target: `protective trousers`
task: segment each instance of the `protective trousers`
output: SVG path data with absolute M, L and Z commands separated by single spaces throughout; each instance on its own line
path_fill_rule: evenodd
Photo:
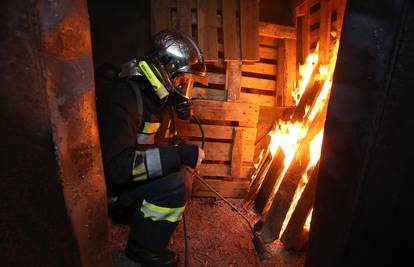
M 120 195 L 119 202 L 125 205 L 131 204 L 133 208 L 133 214 L 127 248 L 136 246 L 146 248 L 156 252 L 162 252 L 167 246 L 170 238 L 172 234 L 182 217 L 187 199 L 190 197 L 192 185 L 192 176 L 188 170 L 182 168 L 179 172 L 172 173 L 166 176 L 143 183 L 125 192 Z

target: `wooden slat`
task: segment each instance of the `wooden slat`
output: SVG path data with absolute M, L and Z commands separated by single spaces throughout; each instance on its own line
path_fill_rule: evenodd
M 304 64 L 309 53 L 310 39 L 310 32 L 309 15 L 309 11 L 308 2 L 307 1 L 302 4 L 304 11 L 304 15 L 297 18 L 298 22 L 298 26 L 297 30 L 298 34 L 297 47 L 297 52 L 298 54 L 297 59 L 299 60 L 298 64 Z
M 277 49 L 273 48 L 265 47 L 260 46 L 259 49 L 260 58 L 262 58 L 276 60 L 277 56 Z
M 205 156 L 205 160 L 227 161 L 231 161 L 232 143 L 214 142 L 205 142 L 205 148 L 204 146 Z M 243 142 L 243 152 L 242 156 L 241 161 L 246 162 L 252 162 L 254 154 L 254 142 Z M 196 141 L 188 141 L 188 143 L 193 144 L 200 145 L 200 142 Z
M 277 192 L 274 192 L 270 195 L 269 200 L 264 210 L 261 220 L 261 225 L 263 226 L 261 234 L 264 241 L 266 242 L 270 242 L 278 238 L 287 214 L 291 205 L 298 184 L 302 178 L 303 173 L 305 172 L 310 159 L 309 155 L 310 151 L 310 144 L 313 139 L 320 131 L 324 124 L 325 120 L 326 112 L 321 112 L 309 127 L 309 131 L 306 136 L 301 142 L 299 147 L 288 169 L 284 178 L 281 182 Z
M 228 160 L 232 159 L 230 158 L 231 152 L 231 143 L 205 142 L 204 153 L 205 151 L 205 160 L 230 161 Z M 200 143 L 201 142 L 194 141 L 190 141 L 187 143 L 199 145 Z
M 298 17 L 296 17 L 297 35 L 296 48 L 297 53 L 296 57 L 298 65 L 302 65 L 304 64 L 305 58 L 304 60 L 305 56 L 303 55 L 303 51 L 302 44 L 303 46 L 302 31 L 303 22 L 304 17 L 302 16 Z M 298 66 L 297 67 L 297 72 L 298 70 Z
M 237 27 L 236 18 L 237 4 L 238 0 L 223 0 L 222 3 L 223 28 L 224 56 L 225 60 L 240 60 L 240 42 L 237 35 L 238 30 Z
M 218 52 L 220 52 L 224 53 L 224 45 L 220 43 L 216 46 L 218 47 Z
M 312 109 L 316 102 L 317 98 L 321 91 L 323 87 L 323 81 L 315 80 L 315 76 L 319 71 L 319 65 L 318 63 L 313 71 L 312 76 L 305 91 L 302 96 L 295 108 L 291 117 L 291 122 L 306 121 L 310 113 L 306 113 L 307 109 L 312 110 Z
M 278 50 L 278 66 L 277 82 L 276 99 L 277 105 L 282 106 L 294 106 L 294 101 L 292 95 L 292 91 L 294 87 L 296 79 L 296 40 L 284 39 L 281 43 Z
M 309 46 L 312 46 L 310 45 L 315 44 L 319 42 L 320 35 L 320 31 L 318 28 L 317 30 L 310 32 L 309 39 Z M 313 47 L 312 51 L 314 49 Z M 309 50 L 311 50 L 310 48 Z
M 311 7 L 312 7 L 320 2 L 320 0 L 309 0 L 307 1 L 310 8 Z
M 246 197 L 245 202 L 242 206 L 247 209 L 253 202 L 253 201 L 261 188 L 263 182 L 272 162 L 272 157 L 270 151 L 271 150 L 267 147 L 264 152 L 262 160 L 259 163 L 257 167 L 252 174 L 252 182 L 247 196 Z
M 166 28 L 170 27 L 170 19 L 171 21 L 170 14 L 171 16 L 170 7 L 170 1 L 160 0 L 152 0 L 151 2 L 150 0 L 151 8 L 151 33 L 154 34 Z
M 292 249 L 299 250 L 303 249 L 306 242 L 305 236 L 303 232 L 304 230 L 304 226 L 308 217 L 308 216 L 312 209 L 315 197 L 316 188 L 317 180 L 318 175 L 319 163 L 318 163 L 309 179 L 309 180 L 293 212 L 288 224 L 280 238 L 281 241 L 286 249 Z
M 275 102 L 276 100 L 275 96 L 263 95 L 249 93 L 245 93 L 243 91 L 240 95 L 240 100 L 241 102 L 250 103 L 258 105 L 262 107 L 271 107 L 275 106 Z
M 227 63 L 226 83 L 227 99 L 229 101 L 236 101 L 240 98 L 241 80 L 241 62 L 239 61 L 233 61 Z
M 193 93 L 192 95 L 193 99 L 197 99 L 216 100 L 226 100 L 226 92 L 225 90 L 213 89 L 197 87 L 194 87 L 193 89 Z
M 217 10 L 216 1 L 202 0 L 198 0 L 197 5 L 197 14 L 198 40 L 198 44 L 203 52 L 204 60 L 207 62 L 214 62 L 218 60 L 217 37 L 217 24 L 215 19 Z
M 263 79 L 262 78 L 246 77 L 242 76 L 241 81 L 241 87 L 248 88 L 261 89 L 259 90 L 275 91 L 276 89 L 276 82 L 275 80 Z
M 268 46 L 276 47 L 278 43 L 278 40 L 275 38 L 263 36 L 259 35 L 259 45 L 263 45 Z
M 311 14 L 308 13 L 309 19 L 309 25 L 311 26 L 317 23 L 320 23 L 321 19 L 321 11 L 320 9 L 315 12 Z
M 222 61 L 217 61 L 219 62 L 209 63 L 207 65 L 207 70 L 211 69 L 212 68 L 224 69 L 223 70 L 226 68 L 226 62 Z M 223 50 L 223 45 L 221 44 L 219 44 L 218 47 L 222 52 Z
M 256 124 L 258 120 L 259 107 L 255 105 L 246 103 L 234 103 L 221 101 L 207 100 L 194 100 L 194 112 L 196 116 L 200 119 L 214 120 L 233 121 L 239 121 L 239 123 L 244 122 L 246 126 L 256 127 Z
M 251 163 L 247 166 L 244 164 L 241 165 L 241 171 L 240 176 L 232 176 L 230 171 L 231 169 L 230 165 L 220 164 L 209 164 L 203 163 L 200 167 L 200 174 L 204 176 L 228 177 L 237 178 L 249 178 L 250 173 L 252 169 Z
M 271 197 L 273 192 L 277 189 L 277 184 L 279 183 L 281 174 L 283 169 L 283 162 L 285 158 L 283 151 L 279 147 L 273 157 L 270 156 L 271 162 L 268 171 L 266 171 L 262 177 L 258 180 L 258 184 L 253 188 L 252 193 L 256 194 L 255 192 L 256 190 L 257 194 L 254 200 L 255 207 L 258 212 L 262 213 L 266 206 L 269 201 L 269 197 Z
M 182 31 L 190 35 L 191 37 L 192 33 L 191 22 L 192 17 L 191 10 L 192 0 L 176 0 L 177 2 L 177 28 Z
M 206 179 L 209 184 L 224 197 L 239 198 L 244 198 L 247 192 L 249 185 L 249 181 L 243 182 L 237 181 L 226 181 Z M 193 196 L 210 197 L 216 197 L 216 195 L 198 181 L 195 178 L 193 186 Z
M 259 63 L 249 64 L 244 64 L 241 66 L 241 70 L 244 72 L 248 72 L 261 74 L 272 75 L 276 75 L 277 73 L 277 66 L 276 64 L 272 64 L 257 62 Z
M 295 10 L 295 14 L 297 17 L 302 16 L 304 16 L 307 12 L 308 14 L 307 7 L 307 2 L 309 1 L 304 1 L 304 2 L 298 5 Z
M 232 177 L 239 177 L 241 173 L 241 167 L 243 155 L 243 138 L 244 132 L 242 128 L 237 128 L 239 129 L 234 129 L 233 144 L 232 148 L 231 161 L 231 173 Z
M 346 4 L 347 1 L 345 0 L 338 0 L 337 17 L 336 23 L 337 35 L 340 36 L 341 36 L 343 21 L 343 19 L 345 14 Z
M 331 0 L 321 0 L 320 5 L 321 5 L 320 10 L 320 30 L 319 53 L 319 62 L 322 64 L 328 64 L 329 62 L 329 55 L 330 41 L 331 19 Z
M 281 39 L 296 39 L 296 28 L 294 27 L 287 26 L 275 24 L 268 23 L 264 22 L 260 22 L 259 25 L 259 34 L 262 36 Z
M 243 130 L 244 134 L 243 135 L 243 140 L 246 142 L 253 142 L 255 141 L 257 129 L 256 128 L 238 127 L 229 126 L 213 125 L 202 125 L 205 137 L 205 138 L 222 139 L 226 139 L 231 140 L 233 137 L 233 133 L 234 129 L 238 129 Z M 201 137 L 201 134 L 198 125 L 194 124 L 184 123 L 178 119 L 177 126 L 178 132 L 180 136 L 189 137 Z
M 209 72 L 208 75 L 208 83 L 219 84 L 225 84 L 226 80 L 226 75 L 224 74 L 219 73 L 215 73 Z
M 242 60 L 247 61 L 258 61 L 259 59 L 259 0 L 240 0 L 240 14 L 241 50 L 241 54 Z

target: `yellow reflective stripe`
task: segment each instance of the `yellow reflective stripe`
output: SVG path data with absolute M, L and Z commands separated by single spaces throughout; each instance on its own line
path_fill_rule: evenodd
M 149 81 L 154 89 L 155 93 L 157 94 L 160 99 L 162 99 L 167 96 L 169 94 L 167 90 L 164 86 L 159 80 L 151 69 L 149 65 L 144 61 L 140 61 L 138 64 L 143 73 Z
M 145 218 L 149 218 L 154 221 L 165 220 L 165 221 L 176 222 L 180 220 L 181 220 L 185 207 L 171 208 L 158 206 L 148 202 L 144 200 L 141 207 L 141 212 L 143 212 Z
M 135 151 L 134 159 L 133 162 L 132 173 L 133 181 L 142 181 L 148 179 L 147 172 L 144 161 L 136 166 L 135 165 L 136 159 L 138 155 L 143 155 L 143 152 L 137 151 Z
M 143 127 L 142 133 L 148 134 L 152 134 L 157 132 L 161 124 L 160 122 L 145 122 L 144 125 L 144 129 Z
M 136 182 L 143 181 L 148 179 L 148 177 L 147 173 L 145 169 L 145 164 L 143 163 L 138 165 L 141 166 L 143 165 L 144 171 L 144 173 L 137 174 L 133 174 L 132 179 L 132 180 Z M 134 170 L 131 172 L 134 173 Z

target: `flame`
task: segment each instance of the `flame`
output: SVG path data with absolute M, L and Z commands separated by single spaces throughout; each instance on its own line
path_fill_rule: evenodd
M 294 157 L 302 139 L 306 136 L 308 128 L 304 128 L 301 122 L 291 123 L 289 122 L 279 121 L 274 131 L 271 132 L 271 141 L 269 146 L 272 156 L 274 156 L 279 148 L 284 154 L 283 168 L 281 173 L 277 180 L 277 184 L 275 186 L 275 192 L 277 191 Z M 268 207 L 264 208 L 268 210 Z
M 321 154 L 321 148 L 323 137 L 323 128 L 312 140 L 309 145 L 310 155 L 310 159 L 305 172 L 304 172 L 297 188 L 294 195 L 292 202 L 281 229 L 280 235 L 282 235 L 285 229 L 288 224 L 292 214 L 296 207 L 297 203 L 298 203 L 303 192 L 309 180 L 308 175 L 308 171 L 314 168 L 318 162 Z
M 313 209 L 310 210 L 312 211 L 310 211 L 304 226 L 304 229 L 308 231 L 310 230 L 310 226 L 312 217 Z
M 321 149 L 323 137 L 324 130 L 322 129 L 313 139 L 310 144 L 310 161 L 309 163 L 306 171 L 307 171 L 312 167 L 316 165 L 319 160 L 321 153 Z
M 278 149 L 284 153 L 283 168 L 279 177 L 275 177 L 277 183 L 274 188 L 274 191 L 266 205 L 264 212 L 266 212 L 270 206 L 297 152 L 302 141 L 309 132 L 309 127 L 314 120 L 326 110 L 332 85 L 334 68 L 336 63 L 336 58 L 339 42 L 336 42 L 332 52 L 333 56 L 327 65 L 323 65 L 318 62 L 319 58 L 318 53 L 318 44 L 314 53 L 309 54 L 304 65 L 299 67 L 299 71 L 300 77 L 295 89 L 292 92 L 292 96 L 297 106 L 308 87 L 313 88 L 311 82 L 317 82 L 323 85 L 314 103 L 305 107 L 305 113 L 301 119 L 295 122 L 285 121 L 279 121 L 274 129 L 270 132 L 271 140 L 269 145 L 269 149 L 274 161 Z M 283 233 L 300 198 L 308 182 L 309 178 L 318 162 L 320 157 L 323 134 L 323 126 L 314 137 L 309 145 L 309 153 L 308 157 L 309 161 L 307 166 L 296 189 L 292 202 L 281 229 L 280 235 Z M 318 72 L 315 76 L 315 68 L 319 66 Z M 314 128 L 311 132 L 315 132 Z M 319 118 L 324 120 L 326 118 Z
M 316 46 L 315 52 L 308 55 L 306 61 L 307 62 L 303 65 L 299 66 L 299 74 L 300 76 L 299 83 L 298 87 L 293 90 L 292 91 L 292 97 L 293 97 L 295 101 L 295 105 L 297 105 L 298 104 L 301 97 L 305 91 L 310 80 L 315 67 L 317 63 L 319 58 L 318 53 L 319 45 Z
M 259 164 L 262 160 L 263 159 L 264 149 L 262 149 L 260 153 L 258 162 L 255 164 L 254 163 L 254 168 L 257 169 L 259 165 Z
M 322 88 L 321 92 L 318 97 L 315 104 L 315 107 L 314 107 L 309 115 L 308 119 L 309 121 L 313 121 L 315 117 L 318 113 L 322 111 L 322 110 L 326 105 L 328 101 L 332 84 L 332 80 L 331 79 L 327 79 L 324 84 Z

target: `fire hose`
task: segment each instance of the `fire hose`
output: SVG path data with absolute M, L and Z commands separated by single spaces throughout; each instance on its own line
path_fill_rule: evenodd
M 251 232 L 252 236 L 252 242 L 260 260 L 266 260 L 267 258 L 266 252 L 264 247 L 263 242 L 257 234 L 247 217 L 247 216 L 242 213 L 238 208 L 226 199 L 210 185 L 209 185 L 201 175 L 197 173 L 197 171 L 187 167 L 186 170 L 188 171 L 198 180 L 222 200 L 245 221 L 249 228 Z M 185 216 L 183 213 L 183 222 L 184 244 L 185 262 L 185 266 L 188 266 L 188 247 L 187 234 Z M 204 149 L 205 139 L 204 132 L 201 124 L 199 120 L 194 116 L 192 116 L 192 120 L 197 124 L 200 130 L 201 136 L 201 148 Z M 178 137 L 174 117 L 172 114 L 173 134 L 173 140 L 178 140 Z

